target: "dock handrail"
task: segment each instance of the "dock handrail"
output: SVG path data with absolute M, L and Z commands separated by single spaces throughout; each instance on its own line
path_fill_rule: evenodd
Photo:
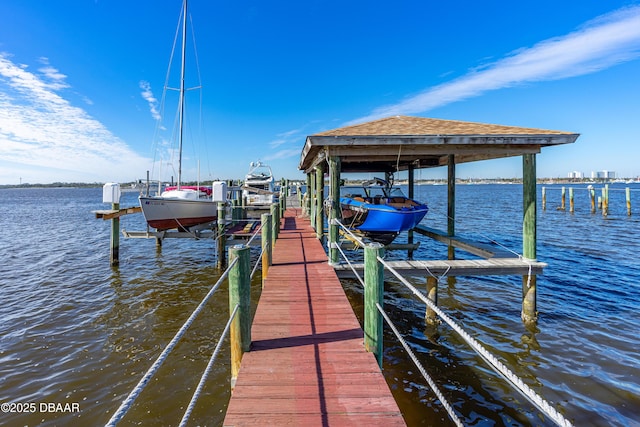
M 526 384 L 483 346 L 445 313 L 432 301 L 412 285 L 379 255 L 384 250 L 381 244 L 366 244 L 354 234 L 338 220 L 333 220 L 352 238 L 357 239 L 358 244 L 365 248 L 365 279 L 360 278 L 338 243 L 337 248 L 347 262 L 366 291 L 365 281 L 372 276 L 375 282 L 375 274 L 366 271 L 368 265 L 373 263 L 367 261 L 367 251 L 375 252 L 375 262 L 392 273 L 395 277 L 444 321 L 497 373 L 503 377 L 510 385 L 559 426 L 564 427 L 572 426 L 572 423 L 565 418 L 548 402 Z M 380 303 L 376 302 L 371 308 L 380 313 L 410 356 L 412 360 L 440 401 L 449 415 L 456 425 L 462 425 L 452 407 L 446 400 L 436 385 L 419 362 L 386 313 Z M 375 315 L 367 314 L 368 306 L 367 301 L 365 301 L 365 331 L 368 322 L 375 323 Z M 377 346 L 381 354 L 382 333 L 381 328 L 378 332 L 379 336 L 373 338 Z M 382 279 L 381 283 L 372 283 L 373 286 L 383 287 Z M 437 280 L 441 279 L 446 273 L 439 278 L 428 272 Z
M 239 255 L 232 260 L 228 266 L 192 313 L 134 388 L 125 399 L 107 423 L 106 427 L 115 427 L 124 417 L 133 405 L 137 398 L 168 357 L 209 300 L 227 278 L 231 281 L 230 274 L 235 271 L 235 276 L 244 275 L 246 272 L 240 272 L 243 263 L 249 264 L 248 254 L 251 242 L 263 228 L 264 222 L 245 245 L 235 245 L 232 249 L 235 253 L 246 252 L 246 255 Z M 234 321 L 239 311 L 243 309 L 242 305 L 248 305 L 248 301 L 241 301 L 232 305 L 233 309 L 226 325 L 217 343 L 213 353 L 201 377 L 198 385 L 179 425 L 185 426 L 200 395 L 204 385 L 219 353 L 223 342 L 230 332 Z M 262 251 L 249 277 L 249 283 L 262 259 L 262 255 L 272 242 L 262 243 Z M 267 215 L 268 219 L 267 225 L 271 222 L 271 215 Z M 230 302 L 232 292 L 230 289 Z

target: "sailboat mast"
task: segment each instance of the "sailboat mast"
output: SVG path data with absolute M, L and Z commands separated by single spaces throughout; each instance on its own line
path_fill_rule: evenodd
M 180 92 L 179 103 L 179 150 L 178 173 L 177 187 L 179 191 L 181 188 L 182 160 L 183 138 L 184 103 L 185 93 L 185 79 L 186 57 L 186 47 L 187 25 L 187 0 L 184 0 L 182 34 L 182 47 L 181 70 Z

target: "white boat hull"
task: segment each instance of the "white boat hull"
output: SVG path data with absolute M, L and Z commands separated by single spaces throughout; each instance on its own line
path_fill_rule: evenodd
M 193 226 L 198 225 L 217 220 L 217 203 L 210 200 L 200 200 L 162 197 L 140 196 L 139 201 L 144 216 L 149 226 L 155 228 L 159 231 L 173 229 L 186 229 Z

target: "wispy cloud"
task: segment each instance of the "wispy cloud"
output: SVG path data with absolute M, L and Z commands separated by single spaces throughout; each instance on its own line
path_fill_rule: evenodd
M 281 159 L 283 159 L 300 156 L 300 149 L 299 147 L 297 148 L 286 149 L 280 150 L 269 155 L 264 158 L 265 161 L 271 161 Z
M 155 121 L 161 121 L 161 115 L 158 109 L 158 101 L 153 94 L 150 84 L 146 81 L 140 81 L 139 85 L 142 90 L 141 96 L 148 102 L 151 114 Z
M 18 174 L 31 182 L 49 182 L 64 179 L 60 176 L 84 177 L 86 181 L 114 179 L 130 174 L 131 170 L 149 162 L 135 154 L 127 145 L 81 108 L 75 107 L 55 91 L 69 86 L 65 82 L 65 76 L 49 64 L 47 59 L 41 60 L 45 65 L 36 73 L 28 71 L 28 66 L 15 64 L 8 54 L 0 52 L 0 164 L 3 170 L 2 181 L 9 175 Z M 41 174 L 44 169 L 51 174 L 48 179 Z M 37 181 L 31 179 L 36 173 L 40 173 Z M 25 177 L 24 170 L 29 171 Z
M 512 87 L 524 83 L 556 80 L 593 73 L 640 57 L 640 5 L 621 9 L 588 22 L 576 31 L 561 37 L 545 40 L 529 48 L 524 48 L 510 54 L 502 59 L 475 70 L 455 80 L 425 90 L 398 103 L 377 108 L 370 114 L 348 123 L 353 124 L 394 115 L 421 113 L 438 107 L 480 95 L 488 91 Z

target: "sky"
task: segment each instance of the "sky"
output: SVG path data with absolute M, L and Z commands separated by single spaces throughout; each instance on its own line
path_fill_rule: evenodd
M 640 1 L 603 0 L 514 2 L 510 1 L 326 1 L 189 0 L 185 116 L 182 180 L 241 179 L 255 160 L 270 164 L 277 178 L 304 178 L 298 166 L 306 135 L 394 115 L 405 115 L 567 131 L 581 134 L 576 143 L 544 149 L 537 159 L 538 177 L 566 177 L 569 172 L 615 171 L 618 177 L 640 177 Z M 168 180 L 177 177 L 177 90 L 180 83 L 176 41 L 182 0 L 20 0 L 0 3 L 0 184 L 71 182 L 128 182 L 147 178 Z M 508 178 L 522 175 L 522 161 L 518 157 L 458 165 L 458 178 Z M 446 178 L 446 167 L 417 171 L 417 179 Z

